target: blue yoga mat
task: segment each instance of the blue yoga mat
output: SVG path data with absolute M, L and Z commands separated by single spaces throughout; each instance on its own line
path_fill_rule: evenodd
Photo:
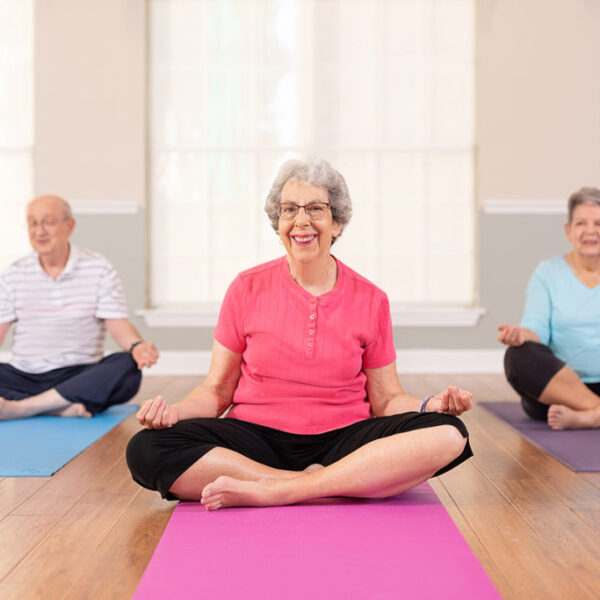
M 109 431 L 137 409 L 138 405 L 118 405 L 110 408 L 104 412 L 92 418 L 41 416 L 0 422 L 0 477 L 49 477 L 90 445 Z

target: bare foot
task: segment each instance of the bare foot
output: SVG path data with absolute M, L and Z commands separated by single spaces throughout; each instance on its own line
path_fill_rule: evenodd
M 79 403 L 72 403 L 67 407 L 46 413 L 44 414 L 65 417 L 81 417 L 88 418 L 92 417 L 92 413 L 87 410 L 83 404 Z
M 596 409 L 580 411 L 577 411 L 563 405 L 554 404 L 549 407 L 548 414 L 548 423 L 551 428 L 555 430 L 574 429 L 590 429 L 600 427 L 600 410 Z
M 10 420 L 22 418 L 28 416 L 24 410 L 22 406 L 19 405 L 19 401 L 13 400 L 8 400 L 4 398 L 0 397 L 0 421 L 5 420 Z
M 227 476 L 219 476 L 216 480 L 206 485 L 202 493 L 201 501 L 207 510 L 216 510 L 222 508 L 237 506 L 275 506 L 289 503 L 281 489 L 281 484 L 287 480 L 268 480 L 250 481 L 240 480 Z

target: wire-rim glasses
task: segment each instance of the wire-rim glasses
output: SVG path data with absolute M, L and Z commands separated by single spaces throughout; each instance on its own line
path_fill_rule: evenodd
M 330 203 L 318 202 L 312 202 L 305 205 L 299 205 L 295 203 L 287 202 L 277 203 L 276 205 L 278 217 L 284 220 L 292 220 L 296 218 L 299 213 L 300 209 L 304 209 L 305 213 L 311 221 L 316 221 L 324 219 L 327 213 L 327 208 L 330 207 Z

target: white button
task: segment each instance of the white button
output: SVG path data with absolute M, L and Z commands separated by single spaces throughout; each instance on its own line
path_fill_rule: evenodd
M 313 313 L 310 314 L 310 319 L 313 320 L 315 319 L 315 314 Z
M 314 335 L 314 330 L 311 329 L 310 331 L 309 329 L 309 333 L 310 335 Z

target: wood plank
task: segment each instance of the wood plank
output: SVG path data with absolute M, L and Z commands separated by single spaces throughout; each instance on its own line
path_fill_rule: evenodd
M 48 482 L 48 478 L 34 477 L 16 477 L 14 478 L 3 478 L 0 482 L 0 520 L 10 513 L 28 499 L 32 494 L 40 489 Z
M 90 569 L 98 572 L 98 565 L 93 564 L 90 559 L 127 507 L 138 490 L 137 486 L 131 479 L 125 463 L 121 460 L 77 502 L 25 559 L 4 578 L 0 591 L 4 598 L 42 598 L 47 599 L 62 598 L 78 579 L 83 569 Z
M 102 565 L 102 576 L 99 577 L 96 569 L 90 568 L 81 570 L 81 575 L 64 599 L 73 600 L 77 599 L 112 600 L 116 598 L 131 598 L 177 503 L 163 500 L 158 493 L 140 489 L 133 501 L 126 509 L 102 543 L 90 558 L 91 565 Z
M 567 598 L 590 599 L 595 598 L 583 584 L 570 574 L 561 561 L 552 552 L 541 536 L 524 521 L 516 509 L 478 469 L 473 461 L 468 461 L 457 469 L 441 476 L 441 480 L 469 525 L 476 531 L 481 541 L 495 561 L 505 580 L 509 582 L 510 589 L 503 588 L 504 582 L 492 579 L 505 600 L 540 600 L 563 600 Z
M 0 581 L 6 577 L 33 549 L 45 536 L 55 524 L 55 518 L 51 516 L 23 516 L 19 517 L 7 516 L 0 524 L 0 558 Z

